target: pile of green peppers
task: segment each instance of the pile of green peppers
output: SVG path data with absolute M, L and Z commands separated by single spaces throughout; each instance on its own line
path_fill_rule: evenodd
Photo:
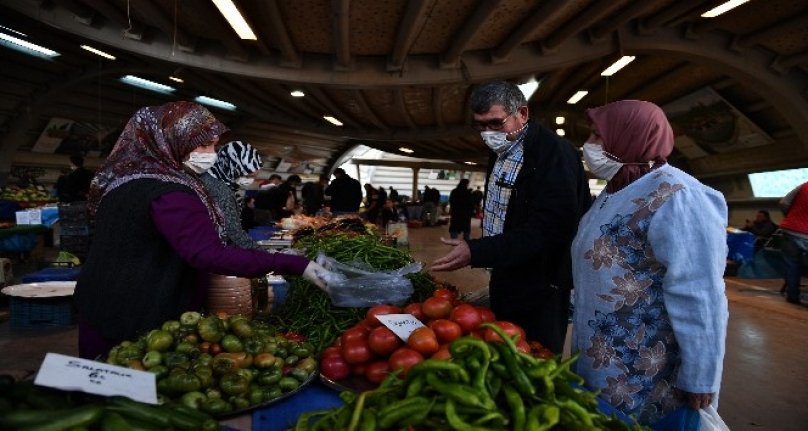
M 560 362 L 555 359 L 540 359 L 518 351 L 513 340 L 495 325 L 482 325 L 496 331 L 505 342 L 493 343 L 470 337 L 459 338 L 450 344 L 451 360 L 428 359 L 412 367 L 404 380 L 392 374 L 375 390 L 364 392 L 358 395 L 347 391 L 341 395 L 347 404 L 339 408 L 305 414 L 300 417 L 295 427 L 295 431 L 312 430 L 452 430 L 466 431 L 489 430 L 541 431 L 546 430 L 643 430 L 639 424 L 628 424 L 615 417 L 605 415 L 599 410 L 595 393 L 581 389 L 582 378 L 568 369 L 576 358 Z
M 160 397 L 178 401 L 187 407 L 220 416 L 266 403 L 296 389 L 310 378 L 317 369 L 314 347 L 308 342 L 289 339 L 262 321 L 253 321 L 241 316 L 203 316 L 195 312 L 186 312 L 176 321 L 166 321 L 161 328 L 151 331 L 135 341 L 126 341 L 114 347 L 108 354 L 107 363 L 156 373 L 157 390 Z

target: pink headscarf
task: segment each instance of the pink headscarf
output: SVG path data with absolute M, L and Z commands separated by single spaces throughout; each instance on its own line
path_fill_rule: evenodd
M 587 110 L 587 115 L 602 139 L 604 151 L 618 158 L 622 163 L 644 163 L 623 166 L 607 184 L 606 190 L 610 193 L 620 190 L 660 165 L 664 164 L 674 147 L 674 134 L 663 110 L 651 102 L 632 100 L 623 100 Z M 647 164 L 650 160 L 654 162 L 652 167 Z

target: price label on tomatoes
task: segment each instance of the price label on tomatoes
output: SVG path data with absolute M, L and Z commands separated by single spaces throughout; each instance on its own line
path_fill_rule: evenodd
M 426 326 L 414 316 L 410 314 L 386 314 L 384 315 L 377 315 L 376 318 L 385 326 L 395 333 L 402 341 L 406 342 L 412 332 L 421 327 Z

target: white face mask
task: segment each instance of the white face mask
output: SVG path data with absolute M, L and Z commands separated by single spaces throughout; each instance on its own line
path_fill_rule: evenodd
M 509 148 L 513 143 L 513 141 L 509 141 L 507 138 L 508 133 L 499 131 L 481 131 L 480 134 L 481 138 L 490 149 L 498 154 L 500 154 Z
M 250 177 L 246 177 L 242 176 L 243 177 L 237 177 L 235 181 L 239 186 L 246 187 L 250 185 L 254 182 L 254 178 Z
M 215 163 L 217 159 L 216 153 L 207 153 L 191 152 L 188 160 L 183 162 L 186 167 L 198 174 L 202 174 L 211 168 Z
M 625 165 L 606 156 L 604 151 L 602 145 L 588 142 L 582 146 L 583 154 L 583 158 L 592 174 L 598 178 L 605 180 L 611 180 L 618 171 Z

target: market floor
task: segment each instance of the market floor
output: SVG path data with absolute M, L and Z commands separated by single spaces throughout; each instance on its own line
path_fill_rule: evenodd
M 727 293 L 730 303 L 730 318 L 719 412 L 731 429 L 735 431 L 751 430 L 802 431 L 808 428 L 808 306 L 788 305 L 779 294 L 780 280 L 748 280 L 727 278 Z M 20 376 L 33 373 L 39 366 L 46 352 L 54 352 L 72 355 L 77 353 L 75 328 L 64 329 L 25 331 L 11 331 L 6 317 L 0 325 L 0 373 L 11 371 Z M 448 251 L 449 247 L 440 243 L 440 237 L 448 237 L 447 226 L 410 229 L 409 236 L 409 248 L 415 258 L 427 264 Z M 484 270 L 465 269 L 451 273 L 435 273 L 437 278 L 457 286 L 465 293 L 487 286 L 488 276 Z M 473 236 L 479 237 L 479 226 L 475 225 Z

